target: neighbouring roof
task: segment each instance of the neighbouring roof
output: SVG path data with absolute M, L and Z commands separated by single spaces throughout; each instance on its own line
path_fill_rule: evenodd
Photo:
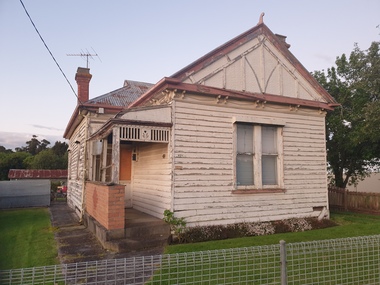
M 67 179 L 68 173 L 67 169 L 48 170 L 46 169 L 10 169 L 8 174 L 8 178 L 11 179 Z
M 77 114 L 82 110 L 95 110 L 101 107 L 107 109 L 107 112 L 116 114 L 123 109 L 128 107 L 132 102 L 136 101 L 139 97 L 147 92 L 154 84 L 149 83 L 130 80 L 125 80 L 123 87 L 110 92 L 105 94 L 91 99 L 87 101 L 82 104 L 78 104 L 72 115 L 64 133 L 63 137 L 67 139 L 71 136 L 73 131 L 79 124 L 82 119 L 83 118 Z
M 105 94 L 94 98 L 84 103 L 89 104 L 95 104 L 110 105 L 115 106 L 126 107 L 134 101 L 151 88 L 154 85 L 150 83 L 128 80 L 125 80 L 123 87 Z

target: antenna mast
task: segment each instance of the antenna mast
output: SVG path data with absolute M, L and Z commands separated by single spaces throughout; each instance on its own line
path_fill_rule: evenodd
M 88 68 L 89 64 L 89 58 L 93 59 L 93 56 L 99 57 L 97 53 L 94 50 L 94 52 L 92 55 L 87 49 L 87 52 L 83 52 L 82 50 L 79 54 L 65 54 L 68 56 L 79 56 L 83 58 L 84 56 L 86 59 L 86 68 Z

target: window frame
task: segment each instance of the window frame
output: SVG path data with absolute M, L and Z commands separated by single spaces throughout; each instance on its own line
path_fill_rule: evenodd
M 233 157 L 234 165 L 234 193 L 243 193 L 276 192 L 284 192 L 283 158 L 283 134 L 284 122 L 272 119 L 264 120 L 266 119 L 259 120 L 243 118 L 244 120 L 233 118 L 234 148 L 234 153 Z M 238 185 L 237 182 L 237 139 L 237 132 L 238 124 L 243 124 L 252 126 L 253 130 L 253 185 Z M 266 127 L 275 127 L 277 131 L 276 134 L 277 160 L 277 184 L 269 185 L 263 185 L 262 176 L 262 127 Z
M 93 169 L 92 178 L 93 181 L 101 182 L 102 181 L 101 177 L 102 159 L 101 160 L 102 156 L 99 154 L 95 155 L 93 155 L 92 169 Z

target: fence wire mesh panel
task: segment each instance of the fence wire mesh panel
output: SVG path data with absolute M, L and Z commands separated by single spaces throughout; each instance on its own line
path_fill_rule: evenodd
M 287 284 L 291 285 L 324 284 L 380 284 L 380 235 L 374 236 L 286 244 L 221 250 L 162 255 L 66 264 L 50 266 L 0 271 L 0 284 L 50 284 L 54 285 L 69 284 L 150 284 L 154 285 L 179 284 Z
M 187 253 L 168 255 L 163 256 L 160 270 L 156 272 L 152 279 L 148 284 L 236 284 L 279 284 L 280 274 L 279 259 L 280 261 L 279 245 L 268 246 L 244 248 L 198 252 Z
M 300 284 L 304 285 L 311 284 L 380 284 L 380 235 L 373 236 L 339 239 L 300 243 L 287 244 L 287 284 Z
M 143 284 L 152 277 L 153 273 L 160 267 L 162 256 L 158 255 L 156 256 L 147 256 L 131 258 L 106 260 L 89 262 L 85 262 L 42 267 L 37 267 L 24 269 L 6 270 L 0 271 L 0 284 L 29 284 L 33 285 L 42 284 L 50 284 L 54 285 L 69 284 Z

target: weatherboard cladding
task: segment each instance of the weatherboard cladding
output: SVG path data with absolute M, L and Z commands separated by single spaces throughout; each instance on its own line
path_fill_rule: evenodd
M 119 107 L 127 106 L 138 98 L 153 86 L 153 84 L 148 83 L 129 80 L 125 80 L 123 87 L 92 99 L 91 99 L 85 103 L 98 104 L 103 104 L 115 106 L 121 106 Z

